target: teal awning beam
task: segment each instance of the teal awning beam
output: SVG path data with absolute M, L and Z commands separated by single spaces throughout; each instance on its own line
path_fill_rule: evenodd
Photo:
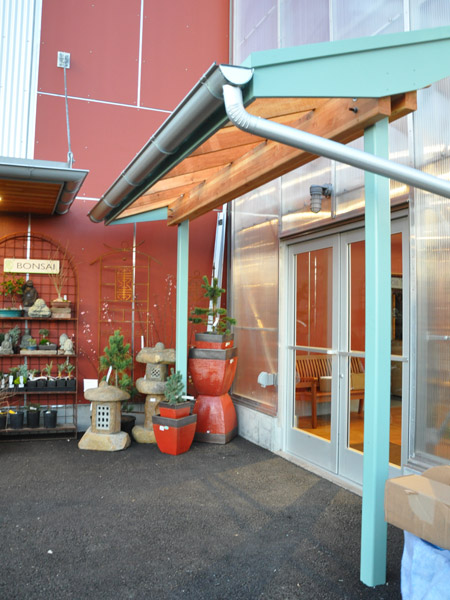
M 119 218 L 111 222 L 112 226 L 113 225 L 135 223 L 150 222 L 161 221 L 166 221 L 168 212 L 167 207 L 161 207 L 163 208 L 156 209 L 133 215 L 126 217 Z

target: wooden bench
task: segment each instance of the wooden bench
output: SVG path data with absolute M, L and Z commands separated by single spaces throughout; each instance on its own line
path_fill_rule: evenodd
M 331 402 L 331 391 L 320 391 L 320 377 L 331 377 L 331 356 L 317 355 L 301 355 L 296 357 L 296 374 L 297 374 L 295 415 L 298 417 L 301 413 L 300 408 L 301 403 L 306 402 L 311 402 L 312 428 L 317 428 L 317 404 L 320 402 Z M 350 388 L 350 400 L 359 400 L 358 414 L 362 413 L 364 402 L 364 395 L 363 382 L 361 376 L 357 384 L 359 389 Z M 360 359 L 356 357 L 351 357 L 351 374 L 364 374 L 364 368 Z

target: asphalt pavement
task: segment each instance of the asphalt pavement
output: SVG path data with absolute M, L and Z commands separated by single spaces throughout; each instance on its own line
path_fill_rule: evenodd
M 177 457 L 161 454 L 156 446 L 132 444 L 125 452 L 80 451 L 75 440 L 37 440 L 0 443 L 0 599 L 5 600 L 70 600 L 161 599 L 211 600 L 370 599 L 400 599 L 400 570 L 403 536 L 401 530 L 388 526 L 387 584 L 370 589 L 359 581 L 361 498 L 239 437 L 226 445 L 194 443 L 190 451 Z

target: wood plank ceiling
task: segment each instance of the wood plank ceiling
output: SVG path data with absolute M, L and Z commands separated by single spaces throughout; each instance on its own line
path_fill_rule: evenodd
M 43 215 L 53 215 L 61 190 L 63 184 L 59 183 L 54 183 L 0 178 L 0 213 L 29 213 Z
M 121 218 L 164 207 L 168 208 L 168 225 L 175 225 L 187 219 L 191 220 L 223 204 L 313 160 L 316 156 L 301 150 L 263 139 L 240 130 L 228 123 L 190 155 L 178 164 L 121 214 Z M 249 113 L 287 125 L 329 139 L 345 144 L 362 136 L 365 129 L 387 116 L 391 122 L 416 110 L 416 91 L 403 94 L 377 99 L 361 98 L 356 101 L 352 99 L 304 98 L 259 98 L 246 108 Z

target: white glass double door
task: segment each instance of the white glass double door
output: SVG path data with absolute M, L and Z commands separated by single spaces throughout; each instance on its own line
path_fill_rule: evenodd
M 365 253 L 364 228 L 292 244 L 288 248 L 286 343 L 287 374 L 285 424 L 285 447 L 287 452 L 358 484 L 362 484 L 362 464 L 364 437 L 365 333 Z M 391 249 L 392 257 L 391 427 L 390 434 L 390 461 L 393 468 L 392 474 L 397 474 L 401 463 L 402 405 L 407 376 L 406 371 L 407 288 L 407 237 L 404 233 L 406 219 L 392 222 Z

